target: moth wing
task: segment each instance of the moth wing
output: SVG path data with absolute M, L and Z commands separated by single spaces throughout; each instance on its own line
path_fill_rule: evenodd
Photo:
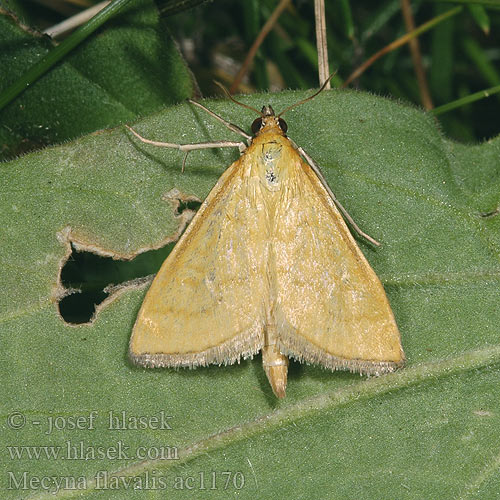
M 157 274 L 145 298 L 137 318 L 130 341 L 130 356 L 136 363 L 147 366 L 194 366 L 214 363 L 229 364 L 258 352 L 263 345 L 263 307 L 265 288 L 263 282 L 266 249 L 264 244 L 266 228 L 256 199 L 249 191 L 252 182 L 244 172 L 242 157 L 226 170 L 208 196 Z
M 277 294 L 276 319 L 279 330 L 279 347 L 282 352 L 298 359 L 320 364 L 331 369 L 347 369 L 362 373 L 381 373 L 391 371 L 404 363 L 404 357 L 399 332 L 383 286 L 363 255 L 330 196 L 311 167 L 303 162 L 297 154 L 296 164 L 287 179 L 285 202 L 280 205 L 276 228 L 275 249 L 277 277 Z

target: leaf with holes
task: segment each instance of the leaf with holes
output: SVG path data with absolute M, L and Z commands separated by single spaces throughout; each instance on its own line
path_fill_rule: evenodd
M 374 379 L 292 363 L 286 399 L 279 402 L 272 394 L 258 359 L 227 367 L 211 367 L 194 370 L 142 369 L 129 364 L 126 344 L 147 285 L 134 281 L 141 273 L 124 270 L 128 285 L 112 289 L 91 323 L 70 325 L 59 315 L 58 301 L 67 291 L 60 274 L 73 248 L 117 259 L 128 259 L 176 239 L 192 213 L 192 202 L 203 199 L 238 151 L 195 151 L 188 156 L 185 174 L 181 174 L 182 153 L 141 144 L 123 128 L 105 131 L 1 165 L 0 251 L 3 291 L 0 297 L 3 430 L 7 446 L 2 454 L 4 498 L 18 499 L 35 492 L 41 499 L 72 496 L 116 498 L 126 489 L 128 498 L 227 498 L 228 494 L 251 499 L 264 495 L 279 498 L 493 498 L 498 490 L 498 442 L 500 430 L 498 303 L 500 230 L 499 204 L 500 138 L 473 147 L 453 143 L 440 136 L 432 118 L 415 109 L 362 93 L 329 91 L 286 115 L 290 136 L 317 161 L 336 195 L 363 230 L 383 243 L 377 250 L 358 242 L 384 284 L 401 331 L 408 365 L 396 373 Z M 145 119 L 133 126 L 147 138 L 185 143 L 237 137 L 200 110 L 185 103 Z M 308 95 L 299 91 L 244 97 L 254 108 L 269 103 L 278 111 Z M 255 116 L 229 102 L 207 102 L 209 108 L 246 129 Z M 101 285 L 118 285 L 119 278 L 103 279 L 116 260 L 102 262 Z M 156 272 L 158 262 L 141 274 Z

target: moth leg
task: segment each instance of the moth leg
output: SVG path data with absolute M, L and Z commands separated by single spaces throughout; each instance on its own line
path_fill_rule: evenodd
M 242 129 L 236 125 L 232 124 L 221 117 L 201 104 L 194 100 L 188 99 L 188 102 L 197 106 L 206 112 L 219 121 L 230 130 L 244 137 L 248 140 L 251 140 L 252 136 L 248 134 Z
M 304 158 L 316 174 L 327 191 L 331 197 L 337 207 L 341 212 L 345 218 L 356 232 L 359 235 L 376 246 L 380 246 L 382 244 L 361 230 L 347 211 L 337 199 L 334 194 L 331 190 L 323 176 L 319 168 L 308 154 L 304 150 L 303 148 L 298 146 L 291 141 L 293 145 L 297 148 L 299 152 Z
M 149 144 L 160 147 L 166 147 L 181 150 L 179 151 L 189 152 L 194 150 L 215 148 L 228 147 L 235 147 L 239 148 L 240 152 L 244 151 L 246 149 L 246 145 L 242 142 L 225 141 L 205 142 L 189 144 L 181 144 L 162 142 L 150 140 L 143 137 L 128 125 L 125 125 L 135 136 L 143 142 Z

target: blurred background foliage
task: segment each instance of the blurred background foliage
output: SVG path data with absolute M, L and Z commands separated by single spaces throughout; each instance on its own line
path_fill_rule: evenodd
M 417 27 L 450 10 L 456 9 L 445 21 L 438 23 L 418 37 L 430 97 L 435 108 L 500 84 L 500 0 L 443 2 L 414 0 L 409 2 Z M 252 44 L 280 0 L 163 0 L 157 4 L 166 25 L 177 42 L 187 63 L 195 78 L 202 96 L 211 96 L 219 93 L 212 81 L 216 79 L 230 86 Z M 267 90 L 278 91 L 283 88 L 302 89 L 318 87 L 318 70 L 313 0 L 290 1 L 259 49 L 253 62 L 236 92 L 245 93 Z M 332 85 L 340 86 L 352 72 L 371 56 L 406 33 L 401 0 L 369 1 L 325 0 L 328 48 L 330 71 L 338 71 Z M 404 45 L 380 57 L 358 78 L 349 83 L 350 87 L 423 105 L 408 44 Z M 439 115 L 439 123 L 447 136 L 462 142 L 477 142 L 496 136 L 500 130 L 500 92 Z M 91 6 L 91 0 L 9 0 L 0 2 L 4 8 L 14 12 L 28 25 L 42 31 Z

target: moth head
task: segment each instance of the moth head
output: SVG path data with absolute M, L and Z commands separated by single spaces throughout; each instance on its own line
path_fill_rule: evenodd
M 254 135 L 256 135 L 262 130 L 266 127 L 279 127 L 284 134 L 286 134 L 288 128 L 287 124 L 285 120 L 276 115 L 271 105 L 263 106 L 261 113 L 261 117 L 255 119 L 251 126 L 251 130 Z

